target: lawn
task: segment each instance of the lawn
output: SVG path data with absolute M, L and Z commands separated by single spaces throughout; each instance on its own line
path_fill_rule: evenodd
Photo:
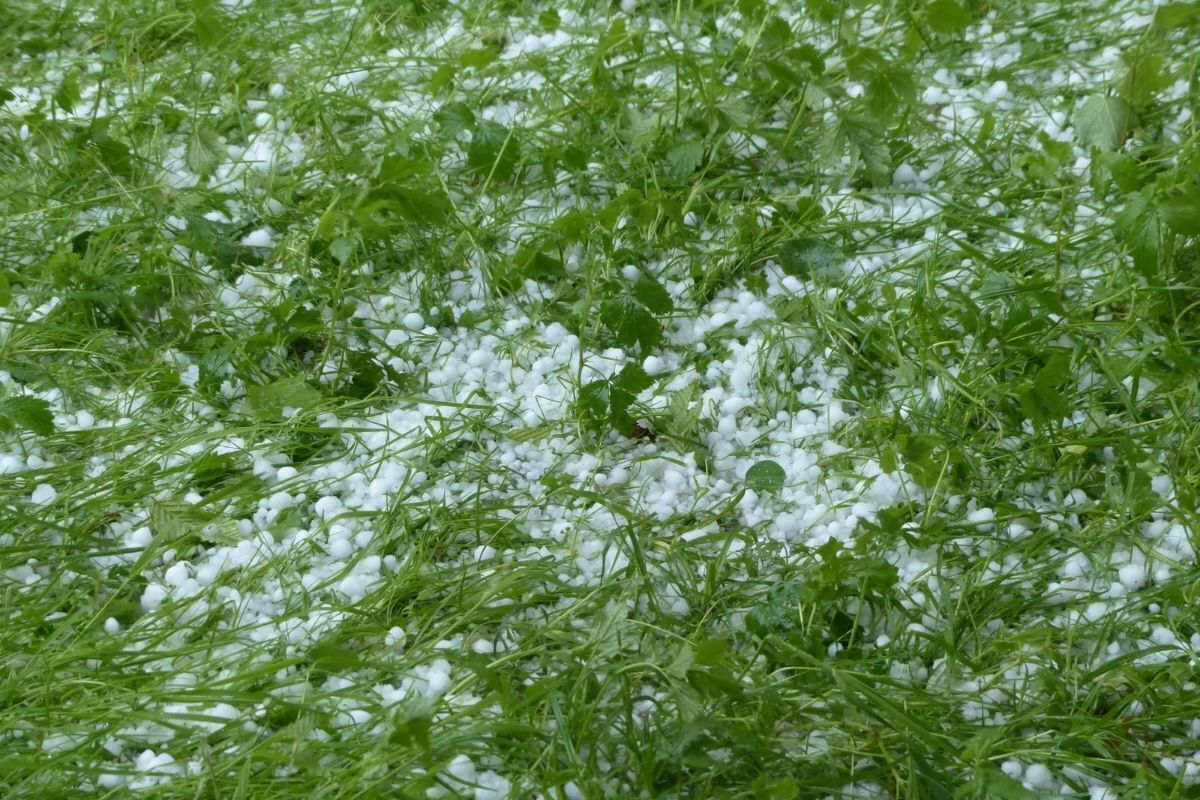
M 908 0 L 526 2 L 504 0 L 0 0 L 0 797 L 17 798 L 539 798 L 955 798 L 1200 798 L 1200 2 Z

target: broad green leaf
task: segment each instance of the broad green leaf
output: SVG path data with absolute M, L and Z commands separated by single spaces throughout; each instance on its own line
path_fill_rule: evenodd
M 798 65 L 805 65 L 813 74 L 818 76 L 823 74 L 825 70 L 825 61 L 819 50 L 811 44 L 801 44 L 792 48 L 785 54 L 789 60 Z
M 234 546 L 242 540 L 241 532 L 236 520 L 226 517 L 220 517 L 210 520 L 202 525 L 196 530 L 196 534 L 199 539 L 207 544 L 214 545 Z M 288 509 L 288 511 L 297 513 L 296 523 L 288 527 L 294 528 L 299 526 L 298 512 L 294 509 Z
M 675 144 L 668 151 L 666 155 L 670 175 L 675 178 L 684 178 L 692 174 L 702 163 L 704 152 L 704 146 L 702 142 L 695 140 L 687 140 Z
M 764 4 L 764 0 L 737 0 L 737 7 L 742 16 L 749 20 L 754 20 L 758 18 Z
M 185 160 L 189 169 L 198 174 L 203 175 L 209 174 L 223 159 L 220 142 L 216 132 L 209 128 L 196 126 L 193 130 L 189 139 L 185 153 Z
M 1139 48 L 1123 54 L 1124 67 L 1115 84 L 1118 94 L 1135 107 L 1145 107 L 1153 101 L 1157 93 L 1171 84 L 1170 71 L 1164 66 L 1164 56 L 1160 53 Z
M 542 30 L 552 33 L 558 29 L 561 23 L 561 18 L 557 9 L 552 7 L 539 14 L 538 21 Z
M 434 118 L 445 133 L 452 137 L 464 130 L 474 129 L 476 121 L 474 113 L 465 103 L 458 101 L 445 103 L 435 114 Z
M 621 433 L 628 435 L 634 426 L 635 420 L 629 415 L 628 410 L 639 393 L 653 385 L 653 379 L 637 363 L 628 363 L 610 380 L 608 420 L 611 425 Z
M 674 310 L 674 305 L 670 295 L 662 284 L 648 276 L 642 274 L 631 289 L 634 297 L 651 311 L 657 314 L 666 314 Z
M 357 238 L 353 236 L 343 236 L 337 238 L 330 242 L 329 247 L 329 253 L 337 260 L 339 264 L 345 264 L 358 247 L 359 242 Z
M 311 673 L 319 675 L 329 675 L 362 668 L 363 660 L 360 651 L 337 639 L 334 635 L 322 640 L 307 651 L 306 656 Z
M 77 79 L 74 75 L 67 75 L 54 93 L 52 99 L 55 105 L 62 109 L 65 113 L 71 113 L 79 102 L 81 98 L 80 90 Z
M 620 295 L 603 303 L 600 309 L 600 321 L 611 331 L 618 342 L 625 347 L 631 347 L 636 344 L 645 352 L 658 345 L 662 338 L 663 333 L 662 326 L 649 310 L 630 295 Z
M 777 15 L 773 15 L 764 23 L 758 45 L 766 49 L 773 50 L 785 48 L 792 43 L 794 35 L 790 25 L 786 20 Z
M 628 618 L 630 609 L 626 603 L 610 600 L 598 616 L 598 622 L 591 630 L 592 634 L 588 644 L 594 653 L 593 657 L 600 659 L 610 658 L 620 651 L 625 644 L 622 640 L 622 634 L 629 627 Z
M 432 724 L 432 717 L 436 708 L 436 701 L 424 694 L 413 692 L 404 701 L 399 704 L 393 718 L 394 727 L 390 739 L 391 743 L 403 745 L 415 744 L 424 751 L 430 750 L 430 731 Z
M 1200 236 L 1200 185 L 1191 185 L 1179 193 L 1169 195 L 1160 199 L 1157 204 L 1158 214 L 1164 224 L 1175 233 L 1186 236 Z
M 847 72 L 852 78 L 863 83 L 866 91 L 867 107 L 875 118 L 876 127 L 885 127 L 890 118 L 899 108 L 912 102 L 916 95 L 916 84 L 911 71 L 899 63 L 888 59 L 877 49 L 862 47 L 848 47 L 844 53 Z
M 5 87 L 0 86 L 0 105 L 3 105 L 12 100 L 15 99 L 15 95 L 12 91 Z
M 384 157 L 380 162 L 374 178 L 375 183 L 381 185 L 393 183 L 407 183 L 413 178 L 430 174 L 433 170 L 433 164 L 427 159 L 413 156 L 406 152 L 393 152 Z
M 670 676 L 679 679 L 684 679 L 695 662 L 695 652 L 689 642 L 685 641 L 680 647 L 675 657 L 665 671 Z
M 451 206 L 448 196 L 438 187 L 427 191 L 405 186 L 392 186 L 391 191 L 402 215 L 417 223 L 441 224 L 445 221 L 451 210 Z
M 577 396 L 575 404 L 575 412 L 583 420 L 589 422 L 605 419 L 608 413 L 609 405 L 609 382 L 605 380 L 595 380 L 581 387 Z
M 114 174 L 127 178 L 132 177 L 132 153 L 126 144 L 110 136 L 106 133 L 98 133 L 92 136 L 92 141 L 97 149 L 101 162 L 107 170 Z
M 694 439 L 694 429 L 702 415 L 703 409 L 701 404 L 697 400 L 699 391 L 697 383 L 691 383 L 677 391 L 670 397 L 665 415 L 665 424 L 668 432 L 677 437 L 689 439 Z
M 846 169 L 841 165 L 843 155 L 849 153 L 852 159 L 851 170 L 861 169 L 865 177 L 875 186 L 890 186 L 892 174 L 891 154 L 881 132 L 879 122 L 864 114 L 844 113 L 839 115 L 836 123 L 827 127 L 818 145 L 818 155 L 823 163 L 830 168 Z
M 1142 176 L 1138 162 L 1129 154 L 1117 152 L 1099 152 L 1093 163 L 1094 168 L 1100 170 L 1099 178 L 1102 182 L 1106 174 L 1121 192 L 1135 192 L 1139 187 L 1139 182 Z
M 445 221 L 451 210 L 449 198 L 440 187 L 431 187 L 428 191 L 399 183 L 386 183 L 372 188 L 354 210 L 354 217 L 358 223 L 369 229 L 375 228 L 386 229 L 390 226 L 388 217 L 404 219 L 422 225 L 439 225 Z
M 786 474 L 779 464 L 770 460 L 764 460 L 756 463 L 749 468 L 745 477 L 745 483 L 747 487 L 758 492 L 765 492 L 776 493 L 782 489 L 786 481 Z
M 468 166 L 483 178 L 491 177 L 492 181 L 501 182 L 507 181 L 512 175 L 516 167 L 519 148 L 515 137 L 507 127 L 493 121 L 481 121 L 475 130 L 473 139 L 468 151 Z
M 151 500 L 149 520 L 151 530 L 155 536 L 167 539 L 174 539 L 183 535 L 190 529 L 192 522 L 188 519 L 191 508 L 190 504 L 179 501 L 167 501 Z
M 492 45 L 479 48 L 472 49 L 463 53 L 460 58 L 461 67 L 468 68 L 482 69 L 496 60 L 500 54 L 500 49 Z
M 750 788 L 755 792 L 753 796 L 762 800 L 797 800 L 800 796 L 800 788 L 795 779 L 790 777 L 778 778 L 764 774 L 756 779 Z
M 934 32 L 941 34 L 957 34 L 966 30 L 972 22 L 971 16 L 967 12 L 956 0 L 934 0 L 929 6 L 927 12 L 927 23 Z
M 202 47 L 207 49 L 219 44 L 226 38 L 226 32 L 219 15 L 211 0 L 193 0 L 192 8 L 193 12 L 193 27 L 197 40 Z
M 155 536 L 168 540 L 173 540 L 192 535 L 208 544 L 234 546 L 242 539 L 239 528 L 235 520 L 225 517 L 217 517 L 185 501 L 168 501 L 152 500 L 150 504 L 150 527 Z
M 612 379 L 612 384 L 614 388 L 627 392 L 631 395 L 636 395 L 653 385 L 654 381 L 638 363 L 626 363 Z
M 986 777 L 985 796 L 999 800 L 1037 800 L 1038 795 L 1027 789 L 1020 782 L 998 770 L 993 770 Z
M 1152 277 L 1157 271 L 1160 242 L 1159 219 L 1151 200 L 1151 189 L 1148 187 L 1139 193 L 1127 195 L 1123 206 L 1114 219 L 1114 227 L 1121 242 L 1125 244 L 1134 262 L 1136 268 L 1145 276 Z
M 1153 26 L 1162 29 L 1171 29 L 1184 26 L 1193 20 L 1200 17 L 1200 3 L 1194 2 L 1172 2 L 1158 7 L 1154 12 Z
M 1103 150 L 1114 150 L 1118 148 L 1124 135 L 1129 118 L 1129 106 L 1125 101 L 1117 97 L 1106 97 L 1102 95 L 1092 95 L 1085 100 L 1075 118 L 1076 135 L 1083 144 L 1093 146 Z
M 705 639 L 698 642 L 695 646 L 695 663 L 704 666 L 713 666 L 719 663 L 725 656 L 730 648 L 727 641 L 715 639 Z
M 48 402 L 37 398 L 26 396 L 19 396 L 0 400 L 0 415 L 19 427 L 40 436 L 51 435 L 54 431 L 53 415 Z
M 293 375 L 259 386 L 251 386 L 247 388 L 247 398 L 253 410 L 261 416 L 278 416 L 285 407 L 300 409 L 310 409 L 321 403 L 323 398 L 322 394 L 308 385 L 302 375 Z
M 781 269 L 789 275 L 806 278 L 814 275 L 823 276 L 836 276 L 845 258 L 841 252 L 820 240 L 808 237 L 791 239 L 781 244 L 778 258 Z

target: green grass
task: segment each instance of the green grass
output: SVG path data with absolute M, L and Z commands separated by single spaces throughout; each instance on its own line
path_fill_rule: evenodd
M 0 1 L 0 788 L 4 797 L 324 798 L 607 797 L 1177 798 L 1200 794 L 1200 583 L 1196 571 L 1200 461 L 1200 55 L 1200 5 L 1183 3 L 795 2 L 589 4 L 119 0 Z M 270 248 L 242 241 L 269 229 Z

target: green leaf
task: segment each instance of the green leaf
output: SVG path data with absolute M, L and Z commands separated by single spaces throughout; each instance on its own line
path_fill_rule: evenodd
M 251 407 L 259 416 L 270 417 L 279 416 L 284 408 L 308 409 L 319 405 L 323 398 L 322 394 L 308 385 L 302 375 L 293 375 L 259 386 L 247 386 L 247 398 Z
M 608 415 L 609 403 L 609 382 L 605 380 L 595 380 L 581 387 L 577 396 L 575 404 L 575 412 L 583 422 L 594 422 L 605 419 Z
M 492 181 L 505 182 L 514 174 L 519 150 L 515 137 L 507 127 L 493 121 L 481 121 L 475 131 L 473 139 L 468 150 L 468 167 L 484 178 L 491 177 Z
M 93 134 L 92 141 L 98 151 L 101 163 L 113 174 L 128 178 L 132 176 L 132 155 L 128 145 L 110 136 L 106 133 Z
M 962 6 L 954 0 L 934 0 L 927 9 L 927 22 L 929 26 L 935 33 L 944 34 L 957 34 L 966 30 L 972 22 L 972 18 Z
M 1157 271 L 1159 249 L 1160 245 L 1159 219 L 1151 200 L 1151 188 L 1147 187 L 1138 193 L 1127 195 L 1125 203 L 1114 219 L 1114 227 L 1120 240 L 1124 243 L 1132 258 L 1136 267 L 1144 276 L 1152 277 Z
M 649 310 L 630 295 L 621 295 L 611 300 L 605 301 L 600 307 L 600 321 L 611 331 L 618 342 L 625 347 L 631 347 L 636 344 L 645 352 L 653 348 L 662 340 L 663 332 L 662 326 Z
M 439 224 L 445 222 L 451 210 L 450 199 L 440 187 L 426 191 L 406 186 L 393 186 L 390 190 L 397 205 L 397 210 L 405 217 L 416 223 Z
M 433 170 L 433 164 L 427 159 L 413 157 L 406 152 L 394 152 L 387 155 L 380 161 L 375 180 L 378 185 L 383 185 L 395 183 L 404 184 L 413 178 L 430 174 Z
M 756 779 L 751 787 L 755 794 L 754 796 L 763 800 L 797 800 L 800 796 L 800 788 L 795 779 L 788 777 L 777 779 L 769 775 L 763 774 Z
M 670 175 L 678 179 L 685 178 L 692 174 L 702 163 L 704 154 L 704 146 L 702 142 L 695 140 L 687 140 L 675 144 L 667 151 L 666 158 Z
M 1173 2 L 1158 7 L 1155 11 L 1153 22 L 1154 27 L 1167 30 L 1184 26 L 1194 19 L 1200 17 L 1200 3 L 1194 2 Z
M 1117 97 L 1106 97 L 1102 95 L 1092 95 L 1086 99 L 1078 111 L 1075 121 L 1076 135 L 1083 144 L 1093 146 L 1103 150 L 1114 150 L 1118 148 L 1124 135 L 1129 118 L 1129 107 L 1127 102 Z
M 916 83 L 910 71 L 897 62 L 888 60 L 881 52 L 872 48 L 850 47 L 845 52 L 846 69 L 851 78 L 864 84 L 867 106 L 877 123 L 886 123 L 899 108 L 912 102 L 916 95 Z
M 223 159 L 219 138 L 214 130 L 197 125 L 192 131 L 185 152 L 185 160 L 189 169 L 200 175 L 208 175 Z
M 487 46 L 479 48 L 472 49 L 463 53 L 460 58 L 461 67 L 468 68 L 482 69 L 496 60 L 499 56 L 500 52 L 499 48 L 492 46 Z
M 1020 782 L 998 770 L 994 770 L 987 775 L 984 796 L 998 800 L 1036 800 L 1037 794 L 1027 789 Z
M 562 22 L 557 8 L 552 7 L 540 13 L 538 18 L 539 26 L 542 30 L 551 33 L 557 30 Z
M 1153 101 L 1157 93 L 1171 84 L 1170 71 L 1164 67 L 1164 56 L 1160 53 L 1139 48 L 1123 54 L 1124 68 L 1115 84 L 1118 94 L 1135 107 L 1145 107 Z
M 430 750 L 430 731 L 432 724 L 432 719 L 436 706 L 436 701 L 424 694 L 415 691 L 399 705 L 394 716 L 394 728 L 390 738 L 391 743 L 403 745 L 415 744 L 424 751 Z
M 610 380 L 608 421 L 620 433 L 628 435 L 634 426 L 635 420 L 629 415 L 628 410 L 638 394 L 653 385 L 654 381 L 637 363 L 628 363 Z
M 474 128 L 476 121 L 474 113 L 465 103 L 457 101 L 444 104 L 435 114 L 434 119 L 448 136 L 453 137 L 462 131 Z
M 687 439 L 694 439 L 694 429 L 700 418 L 703 410 L 701 404 L 696 401 L 699 393 L 698 384 L 694 382 L 672 394 L 663 417 L 663 426 L 667 432 L 676 437 Z
M 670 295 L 662 284 L 649 276 L 641 275 L 631 290 L 634 297 L 653 313 L 664 314 L 671 312 L 675 309 Z
M 745 477 L 745 483 L 747 487 L 758 492 L 776 493 L 782 489 L 786 481 L 786 474 L 779 464 L 770 460 L 764 460 L 756 463 L 749 468 Z
M 1136 191 L 1139 187 L 1141 175 L 1138 162 L 1129 154 L 1117 152 L 1099 152 L 1093 164 L 1100 172 L 1099 177 L 1102 181 L 1106 173 L 1119 190 L 1126 193 Z
M 681 645 L 675 657 L 665 670 L 669 676 L 679 679 L 684 679 L 695 662 L 695 652 L 689 642 L 685 641 Z
M 635 396 L 654 384 L 654 379 L 646 373 L 644 369 L 637 363 L 626 363 L 622 368 L 612 379 L 612 386 L 615 388 Z
M 12 91 L 5 87 L 0 86 L 0 105 L 3 105 L 12 100 L 17 96 Z
M 1200 185 L 1193 184 L 1185 188 L 1182 192 L 1161 198 L 1157 204 L 1158 214 L 1164 224 L 1175 233 L 1186 236 L 1200 236 Z
M 53 103 L 67 113 L 71 113 L 81 98 L 80 90 L 77 79 L 74 75 L 67 75 L 52 96 Z
M 834 125 L 827 127 L 818 147 L 818 155 L 828 168 L 842 170 L 841 157 L 848 152 L 852 160 L 851 169 L 857 171 L 860 167 L 864 176 L 875 186 L 890 186 L 892 174 L 891 154 L 881 132 L 880 122 L 864 114 L 840 113 Z
M 449 198 L 440 187 L 432 187 L 428 191 L 396 183 L 388 183 L 371 188 L 354 210 L 354 217 L 358 223 L 368 229 L 387 229 L 390 225 L 388 217 L 404 219 L 420 225 L 439 225 L 445 222 L 451 210 Z
M 0 402 L 0 415 L 12 423 L 37 435 L 44 436 L 54 433 L 53 415 L 48 402 L 37 398 L 25 396 L 7 398 Z
M 209 49 L 221 43 L 226 38 L 226 32 L 219 15 L 216 11 L 211 0 L 193 0 L 192 6 L 193 16 L 193 29 L 201 47 Z
M 333 637 L 328 637 L 319 642 L 307 651 L 306 656 L 310 672 L 317 675 L 330 675 L 363 667 L 363 660 L 360 651 Z
M 729 649 L 729 643 L 723 640 L 711 639 L 705 639 L 698 642 L 695 646 L 695 663 L 702 666 L 714 666 L 722 661 Z
M 760 46 L 766 49 L 773 50 L 785 48 L 792 43 L 794 35 L 790 25 L 786 20 L 777 15 L 773 15 L 763 25 L 759 41 Z
M 779 263 L 784 272 L 792 276 L 808 278 L 814 275 L 835 276 L 845 258 L 841 252 L 820 240 L 812 238 L 795 238 L 784 242 L 780 247 L 779 256 Z
M 184 501 L 168 501 L 152 500 L 150 504 L 150 527 L 155 536 L 168 540 L 175 540 L 184 537 L 194 536 L 209 544 L 218 545 L 235 545 L 241 541 L 240 530 L 235 520 L 221 517 L 217 518 L 192 504 Z

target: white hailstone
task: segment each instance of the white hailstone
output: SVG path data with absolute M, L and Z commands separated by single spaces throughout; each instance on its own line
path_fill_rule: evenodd
M 1136 591 L 1144 586 L 1146 582 L 1146 575 L 1147 571 L 1144 565 L 1140 564 L 1127 564 L 1118 569 L 1118 579 L 1123 587 L 1128 592 Z
M 54 487 L 48 484 L 38 484 L 30 496 L 30 501 L 36 505 L 46 505 L 52 503 L 57 497 L 57 492 Z
M 1052 772 L 1044 765 L 1039 763 L 1035 763 L 1028 766 L 1024 771 L 1024 780 L 1026 784 L 1035 789 L 1048 789 L 1053 788 L 1055 781 Z
M 243 246 L 263 248 L 270 248 L 274 246 L 274 236 L 271 230 L 267 228 L 261 228 L 253 231 L 246 235 L 240 242 Z
M 145 611 L 150 612 L 157 610 L 169 595 L 168 590 L 160 584 L 154 583 L 150 583 L 143 592 L 140 602 L 141 606 Z

